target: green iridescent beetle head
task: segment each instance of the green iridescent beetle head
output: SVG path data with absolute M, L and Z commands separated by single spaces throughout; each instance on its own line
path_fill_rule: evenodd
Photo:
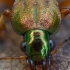
M 26 45 L 26 49 L 28 56 L 30 56 L 32 60 L 36 61 L 40 60 L 44 60 L 46 57 L 47 55 L 48 57 L 49 49 L 49 33 L 43 30 L 31 30 L 27 32 L 26 31 L 24 38 L 26 42 L 27 46 Z

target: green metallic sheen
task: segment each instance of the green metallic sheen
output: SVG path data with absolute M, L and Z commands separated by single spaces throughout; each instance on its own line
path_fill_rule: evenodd
M 14 29 L 17 33 L 21 35 L 25 33 L 27 31 L 33 29 L 40 29 L 45 30 L 52 34 L 56 32 L 58 29 L 60 25 L 61 19 L 61 14 L 59 9 L 57 0 L 16 0 L 15 4 L 14 4 L 12 12 L 13 12 L 12 15 L 12 19 L 11 17 L 12 23 L 12 25 Z
M 27 46 L 26 46 L 27 54 L 28 54 L 28 56 L 30 56 L 32 60 L 34 60 L 34 61 L 38 61 L 38 60 L 44 60 L 48 55 L 49 54 L 49 33 L 46 31 L 45 30 L 31 30 L 25 33 L 24 38 L 26 42 Z M 36 41 L 36 43 L 34 44 L 34 47 L 32 46 L 33 41 Z M 40 42 L 41 45 L 39 46 L 38 44 L 39 44 L 38 40 L 41 40 L 41 42 Z M 37 35 L 37 36 L 36 35 Z M 37 40 L 37 41 L 36 40 Z M 38 43 L 38 44 L 37 43 Z M 36 46 L 35 46 L 36 45 Z

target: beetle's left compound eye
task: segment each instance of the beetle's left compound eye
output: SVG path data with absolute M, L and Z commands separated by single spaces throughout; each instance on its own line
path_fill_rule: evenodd
M 26 42 L 22 42 L 20 46 L 20 48 L 22 52 L 26 52 Z
M 50 45 L 50 50 L 53 50 L 55 47 L 55 45 L 53 41 L 51 40 L 49 41 Z

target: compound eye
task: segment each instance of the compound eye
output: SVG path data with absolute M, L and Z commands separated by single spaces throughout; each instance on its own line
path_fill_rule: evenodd
M 26 42 L 22 42 L 20 46 L 20 48 L 22 52 L 26 52 Z
M 51 40 L 49 41 L 50 47 L 50 49 L 54 49 L 55 47 L 55 45 L 53 41 Z

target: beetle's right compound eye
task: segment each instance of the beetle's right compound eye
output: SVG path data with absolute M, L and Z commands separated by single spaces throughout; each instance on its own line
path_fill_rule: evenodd
M 22 52 L 26 52 L 26 42 L 22 42 L 20 46 L 20 48 Z

